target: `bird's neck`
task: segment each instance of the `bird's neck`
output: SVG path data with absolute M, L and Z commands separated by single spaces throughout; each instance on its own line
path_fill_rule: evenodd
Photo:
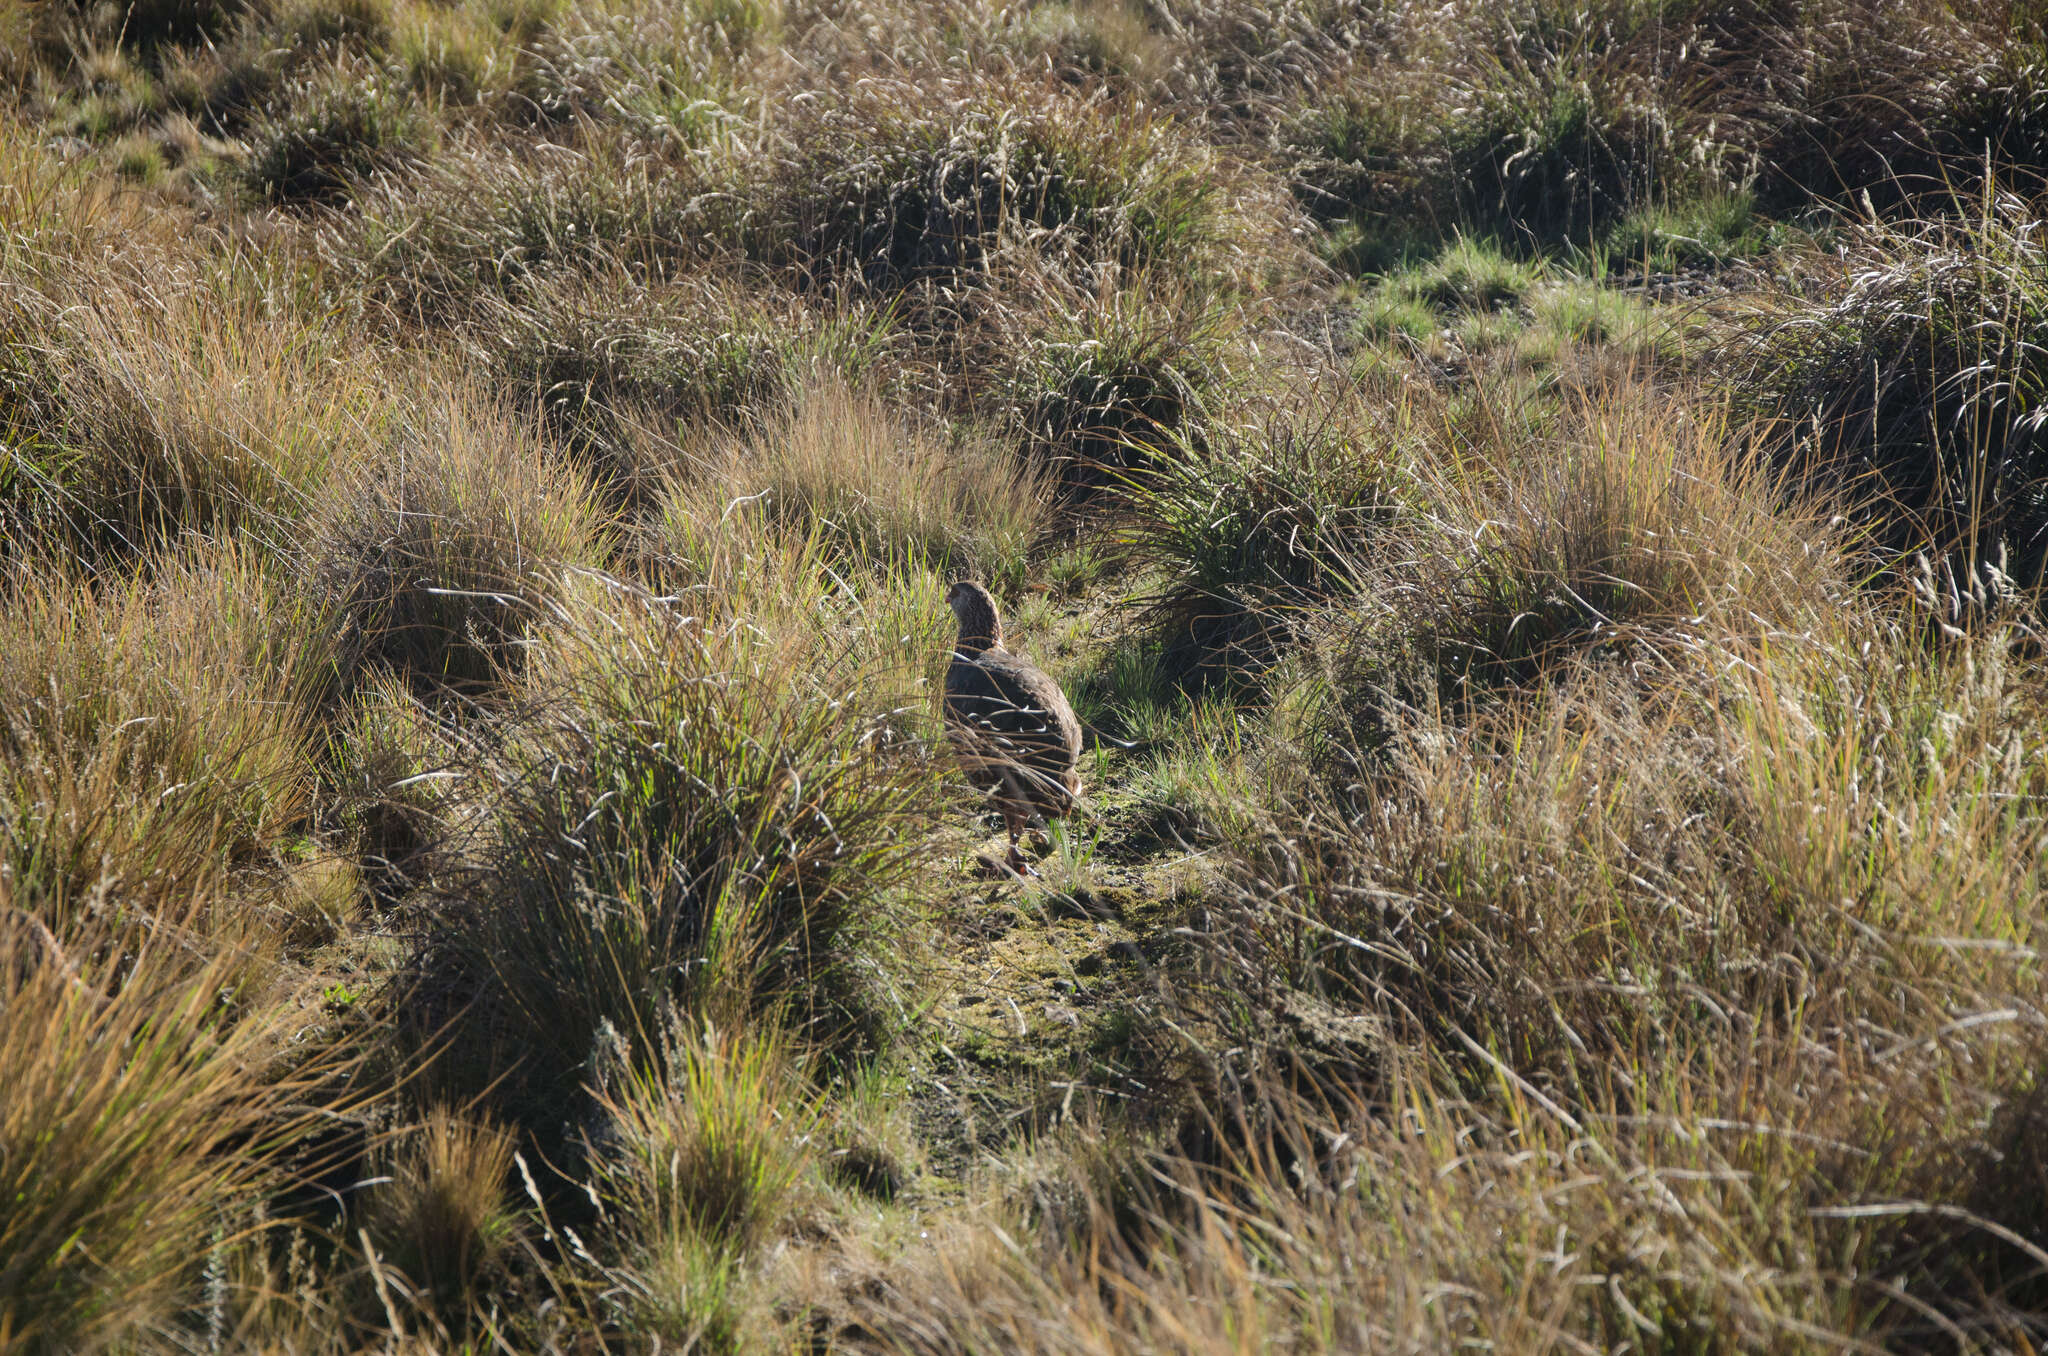
M 1001 648 L 1003 641 L 1001 624 L 992 606 L 969 607 L 961 616 L 959 635 L 955 647 L 958 652 L 972 658 L 992 648 Z

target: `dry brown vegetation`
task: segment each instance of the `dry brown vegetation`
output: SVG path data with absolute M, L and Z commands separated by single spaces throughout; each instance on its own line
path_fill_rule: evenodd
M 0 1351 L 2036 1351 L 2048 1335 L 2048 1036 L 2037 927 L 2048 927 L 2048 702 L 2041 631 L 2048 542 L 2048 34 L 2037 6 L 1946 0 L 988 0 L 0 0 L 0 971 Z M 1050 832 L 1033 882 L 979 872 L 994 827 L 946 751 L 936 703 L 959 576 L 982 578 L 1091 728 L 1083 811 Z

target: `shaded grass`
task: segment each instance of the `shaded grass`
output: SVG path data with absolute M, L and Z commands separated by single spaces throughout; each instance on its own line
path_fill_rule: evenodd
M 475 985 L 477 1037 L 516 1036 L 521 1082 L 539 1100 L 515 1109 L 551 1124 L 562 1113 L 561 1092 L 588 1078 L 607 1031 L 647 1053 L 669 1011 L 738 1023 L 781 1011 L 817 1040 L 845 1040 L 866 1022 L 854 953 L 877 920 L 865 906 L 919 861 L 925 820 L 934 807 L 932 773 L 915 747 L 896 748 L 895 721 L 858 665 L 834 665 L 829 644 L 807 658 L 745 623 L 722 625 L 637 593 L 591 584 L 593 591 L 550 629 L 525 680 L 535 705 L 499 737 L 485 767 L 499 785 L 475 852 L 477 905 L 457 897 L 444 904 L 422 960 L 429 985 Z
M 344 60 L 312 72 L 278 94 L 279 112 L 265 114 L 250 128 L 251 151 L 242 173 L 249 190 L 271 201 L 334 203 L 346 198 L 353 183 L 372 174 L 403 172 L 425 157 L 431 126 L 407 92 L 374 66 Z
M 421 687 L 477 694 L 518 664 L 524 638 L 539 609 L 563 591 L 565 571 L 602 563 L 607 541 L 591 486 L 571 467 L 545 458 L 530 430 L 501 412 L 448 391 L 424 405 L 383 454 L 334 486 L 316 521 L 304 562 L 308 592 L 342 623 L 336 639 L 338 678 L 352 684 L 377 671 L 395 671 Z
M 2041 159 L 2038 35 L 2012 7 L 1833 0 L 1817 6 L 1587 4 L 1457 5 L 1395 9 L 1371 43 L 1323 54 L 1284 97 L 1277 139 L 1296 163 L 1303 202 L 1324 218 L 1350 223 L 1336 253 L 1358 271 L 1381 271 L 1459 231 L 1494 234 L 1523 248 L 1589 247 L 1670 204 L 1756 192 L 1776 212 L 1873 194 L 1888 205 L 1977 189 L 1989 154 L 1994 176 L 2038 176 Z
M 1801 478 L 1838 484 L 1882 551 L 1895 556 L 1927 549 L 1966 581 L 1993 570 L 2024 593 L 2037 593 L 2048 561 L 2048 513 L 2043 512 L 2042 387 L 2047 366 L 2040 343 L 2048 286 L 2038 229 L 2025 207 L 2015 199 L 1987 197 L 1974 222 L 1876 225 L 1860 233 L 1847 260 L 1817 277 L 1818 304 L 1772 293 L 1733 376 L 1747 408 L 1780 422 L 1765 431 L 1764 444 Z
M 365 1207 L 366 1229 L 381 1264 L 397 1271 L 383 1283 L 402 1285 L 446 1326 L 460 1328 L 467 1311 L 488 1308 L 488 1297 L 518 1239 L 521 1223 L 509 1200 L 515 1141 L 511 1132 L 489 1122 L 465 1120 L 438 1106 L 413 1130 L 396 1154 L 390 1175 L 372 1192 Z

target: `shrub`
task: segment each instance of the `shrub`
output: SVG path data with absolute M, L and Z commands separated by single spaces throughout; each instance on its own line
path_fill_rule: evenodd
M 1733 387 L 1749 409 L 1774 422 L 1765 442 L 1794 476 L 1843 500 L 1868 527 L 1874 545 L 1893 555 L 1927 549 L 1951 561 L 1965 579 L 1993 566 L 2024 589 L 2037 590 L 2048 565 L 2048 450 L 2040 431 L 2048 382 L 2048 355 L 2039 338 L 2048 322 L 2048 261 L 2032 214 L 2015 202 L 1999 201 L 1971 224 L 1929 223 L 1865 229 L 1840 261 L 1820 270 L 1818 299 L 1781 290 L 1769 300 L 1762 325 L 1736 369 Z

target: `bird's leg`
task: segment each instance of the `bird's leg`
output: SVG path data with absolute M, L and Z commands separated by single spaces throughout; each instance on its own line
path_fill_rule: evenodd
M 1004 813 L 1010 841 L 1007 860 L 1010 868 L 1020 876 L 1038 876 L 1038 872 L 1022 855 L 1019 844 L 1020 837 L 1028 822 L 1006 808 Z

